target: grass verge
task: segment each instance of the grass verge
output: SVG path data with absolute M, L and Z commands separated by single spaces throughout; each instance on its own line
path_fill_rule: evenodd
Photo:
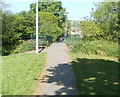
M 37 78 L 39 78 L 42 70 L 44 67 L 46 57 L 46 53 L 42 53 L 38 54 L 28 54 L 16 55 L 8 56 L 4 56 L 2 60 L 3 61 L 2 70 L 2 94 L 5 95 L 31 95 L 37 86 L 37 82 L 38 82 Z
M 77 88 L 78 88 L 80 95 L 118 95 L 118 84 L 119 86 L 118 79 L 118 60 L 116 58 L 112 58 L 103 56 L 95 55 L 88 55 L 80 53 L 76 53 L 70 52 L 70 55 L 73 61 L 72 62 L 73 69 L 76 77 Z

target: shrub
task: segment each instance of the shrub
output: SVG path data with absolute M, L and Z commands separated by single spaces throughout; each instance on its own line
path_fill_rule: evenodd
M 75 52 L 80 52 L 90 55 L 88 54 L 102 55 L 107 56 L 118 57 L 118 44 L 114 42 L 107 41 L 103 40 L 105 41 L 101 40 L 91 41 L 84 41 L 80 40 L 82 41 L 76 42 L 77 43 L 73 44 L 72 51 Z
M 35 39 L 31 39 L 33 40 L 24 41 L 19 45 L 17 46 L 15 50 L 13 50 L 12 54 L 18 53 L 25 52 L 33 50 L 35 50 L 36 42 L 36 40 Z M 44 46 L 42 45 L 47 46 L 49 45 L 49 42 L 48 41 L 40 40 L 39 38 L 38 45 L 40 46 Z
M 32 40 L 28 40 L 30 41 L 24 41 L 19 45 L 17 46 L 15 50 L 14 49 L 12 53 L 19 53 L 28 51 L 36 49 L 35 48 L 35 42 Z

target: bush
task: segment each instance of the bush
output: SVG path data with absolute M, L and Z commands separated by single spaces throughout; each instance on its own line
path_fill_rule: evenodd
M 35 39 L 31 39 L 33 40 L 24 41 L 19 45 L 17 46 L 15 50 L 13 50 L 12 54 L 18 53 L 25 52 L 33 50 L 35 50 L 36 44 L 36 40 Z M 49 44 L 49 42 L 48 41 L 40 40 L 39 38 L 38 45 L 41 46 L 48 46 Z
M 118 57 L 118 44 L 113 42 L 100 40 L 92 41 L 84 41 L 80 40 L 82 41 L 77 42 L 73 45 L 72 50 L 74 52 L 80 52 L 90 55 L 88 54 L 102 55 L 107 56 Z
M 24 41 L 19 45 L 17 46 L 15 50 L 14 49 L 12 53 L 19 53 L 28 51 L 36 49 L 35 48 L 35 42 L 32 40 L 28 40 L 30 41 Z

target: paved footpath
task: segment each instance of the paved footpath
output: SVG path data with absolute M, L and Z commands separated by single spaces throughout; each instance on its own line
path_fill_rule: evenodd
M 42 83 L 41 83 L 36 92 L 35 95 L 78 95 L 78 91 L 77 93 L 75 79 L 71 64 L 70 63 L 70 59 L 67 53 L 68 51 L 68 50 L 67 46 L 63 43 L 53 43 L 52 45 L 45 50 L 43 51 L 46 52 L 47 52 L 47 60 L 46 67 L 47 69 L 43 72 L 43 76 L 41 80 Z

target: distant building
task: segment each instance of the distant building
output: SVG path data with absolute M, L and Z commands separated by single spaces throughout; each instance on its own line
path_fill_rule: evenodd
M 71 27 L 71 35 L 80 35 L 78 36 L 82 37 L 81 33 L 82 31 L 77 27 Z

